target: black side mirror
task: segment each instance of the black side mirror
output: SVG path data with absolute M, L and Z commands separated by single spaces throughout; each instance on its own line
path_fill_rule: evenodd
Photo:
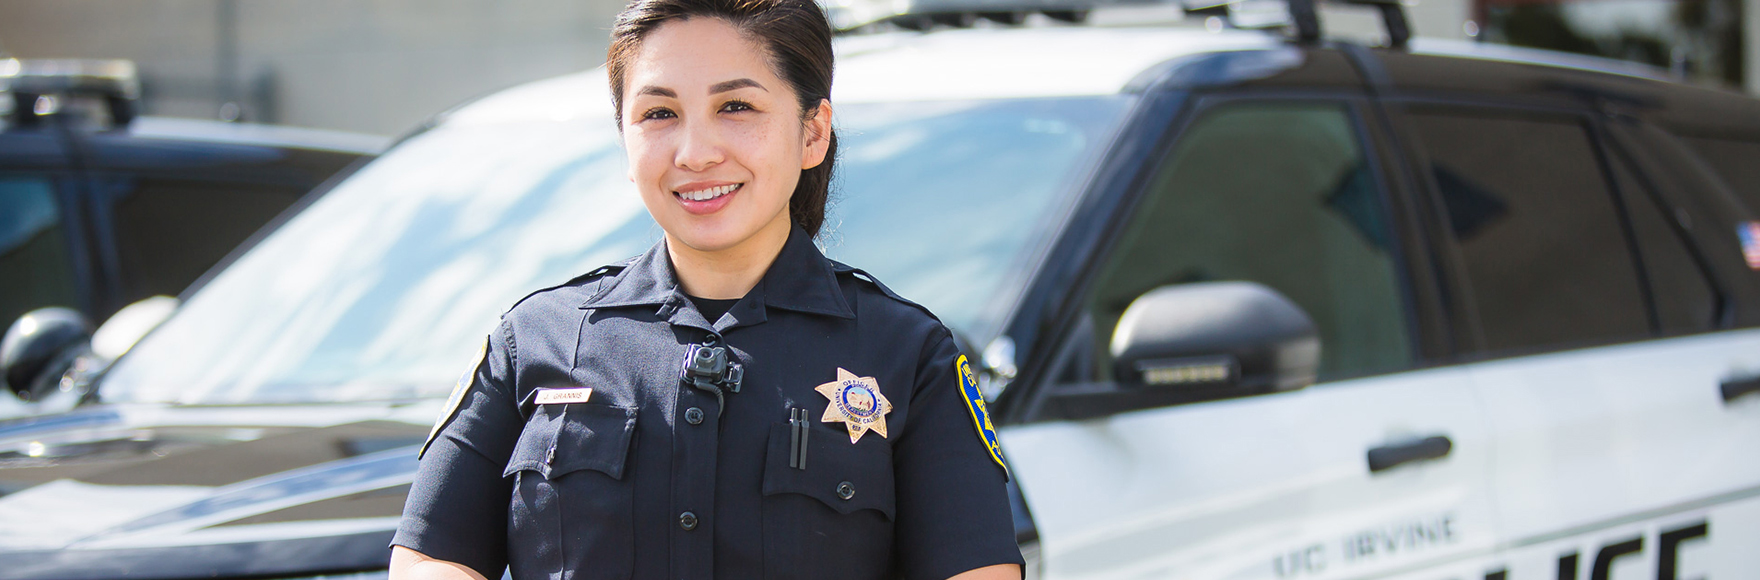
M 1078 419 L 1207 400 L 1239 397 L 1299 389 L 1314 383 L 1319 363 L 1320 343 L 1312 319 L 1290 300 L 1266 286 L 1249 282 L 1206 282 L 1159 287 L 1137 298 L 1124 312 L 1112 336 L 1113 383 L 1053 386 L 1045 410 L 1049 418 Z
M 1303 310 L 1272 289 L 1252 282 L 1212 282 L 1160 287 L 1134 300 L 1124 313 L 1113 335 L 1114 378 L 1123 384 L 1143 388 L 1166 388 L 1196 392 L 1223 389 L 1253 394 L 1302 388 L 1314 382 L 1321 349 L 1314 324 Z
M 29 311 L 12 324 L 0 341 L 0 374 L 8 388 L 25 401 L 39 400 L 57 388 L 60 378 L 78 356 L 88 350 L 93 330 L 89 321 L 78 311 L 61 307 L 50 307 Z

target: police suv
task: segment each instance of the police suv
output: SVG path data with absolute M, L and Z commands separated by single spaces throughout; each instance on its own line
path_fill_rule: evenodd
M 1018 535 L 1036 578 L 1120 578 L 1516 580 L 1754 578 L 1760 561 L 1760 229 L 1760 101 L 1728 91 L 1675 84 L 1653 69 L 1582 57 L 1481 45 L 1408 41 L 1398 3 L 1371 4 L 1388 19 L 1386 47 L 1323 39 L 1311 2 L 1295 0 L 1282 33 L 1184 26 L 1102 27 L 1032 19 L 1026 26 L 975 24 L 967 12 L 910 2 L 893 29 L 842 37 L 833 99 L 844 144 L 824 248 L 940 314 L 974 356 L 1012 474 Z M 644 250 L 660 236 L 628 181 L 600 70 L 524 85 L 450 111 L 330 191 L 192 293 L 178 311 L 102 374 L 88 374 L 92 400 L 74 411 L 0 424 L 0 579 L 383 576 L 388 542 L 416 466 L 415 449 L 497 315 L 522 295 Z M 832 16 L 856 26 L 879 17 L 844 7 Z

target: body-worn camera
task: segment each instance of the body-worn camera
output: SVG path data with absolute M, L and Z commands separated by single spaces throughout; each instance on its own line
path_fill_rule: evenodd
M 731 357 L 727 347 L 702 345 L 691 345 L 686 352 L 681 378 L 684 382 L 699 389 L 717 391 L 724 390 L 735 393 L 739 392 L 743 374 L 743 365 Z

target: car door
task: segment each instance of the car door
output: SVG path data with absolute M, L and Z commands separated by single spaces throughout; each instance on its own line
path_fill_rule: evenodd
M 1682 227 L 1690 223 L 1628 164 L 1629 154 L 1604 146 L 1595 117 L 1571 111 L 1415 103 L 1403 115 L 1429 167 L 1431 190 L 1448 215 L 1452 251 L 1474 319 L 1477 356 L 1489 360 L 1465 366 L 1491 427 L 1497 524 L 1507 538 L 1504 549 L 1485 565 L 1488 573 L 1510 578 L 1744 578 L 1760 567 L 1760 554 L 1751 549 L 1760 536 L 1760 470 L 1751 450 L 1760 439 L 1760 401 L 1724 399 L 1722 384 L 1746 384 L 1760 377 L 1760 331 L 1717 330 L 1725 298 Z
M 1365 143 L 1364 102 L 1354 98 L 1214 98 L 1199 100 L 1173 145 L 1153 169 L 1106 252 L 1095 257 L 1074 320 L 1065 326 L 1050 371 L 1033 390 L 1027 422 L 1002 429 L 1002 443 L 1036 526 L 1044 578 L 1340 578 L 1397 573 L 1455 571 L 1468 556 L 1489 552 L 1498 539 L 1491 517 L 1486 426 L 1465 373 L 1452 368 L 1420 368 L 1409 270 L 1380 163 Z M 1311 316 L 1320 338 L 1319 383 L 1301 390 L 1099 414 L 1070 412 L 1064 398 L 1099 385 L 1116 390 L 1107 347 L 1125 307 L 1147 291 L 1191 282 L 1252 281 L 1281 293 Z

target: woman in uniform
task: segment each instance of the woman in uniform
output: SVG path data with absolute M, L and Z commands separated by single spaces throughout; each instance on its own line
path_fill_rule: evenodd
M 392 548 L 393 579 L 495 578 L 507 567 L 514 578 L 589 579 L 1018 579 L 1022 570 L 1005 489 L 1007 475 L 968 365 L 947 329 L 923 308 L 900 298 L 861 271 L 829 260 L 812 243 L 823 221 L 836 147 L 830 96 L 833 62 L 829 25 L 813 0 L 636 0 L 618 17 L 606 67 L 635 187 L 665 236 L 647 253 L 528 296 L 506 313 L 430 436 Z

